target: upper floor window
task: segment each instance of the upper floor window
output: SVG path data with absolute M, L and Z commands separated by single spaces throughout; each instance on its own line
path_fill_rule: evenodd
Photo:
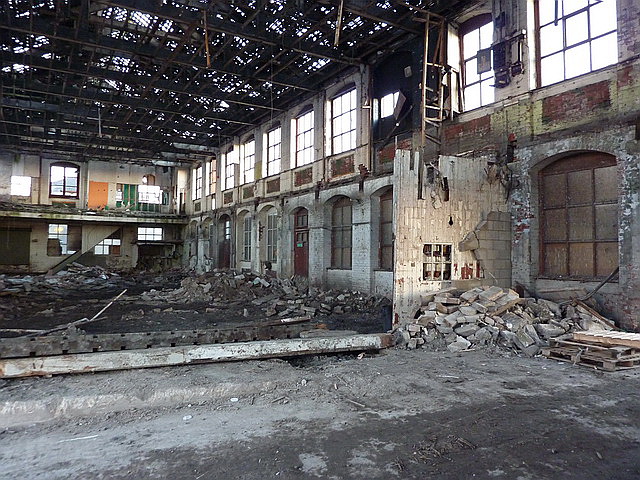
M 79 167 L 73 164 L 67 163 L 53 163 L 50 168 L 50 197 L 74 198 L 78 199 L 79 172 Z
M 356 145 L 356 89 L 353 88 L 348 91 L 341 94 L 332 99 L 330 104 L 331 112 L 331 154 L 338 154 L 350 150 L 355 149 Z
M 255 180 L 255 141 L 253 137 L 243 144 L 242 169 L 242 183 L 244 184 L 252 182 Z
M 150 185 L 143 185 L 138 186 L 138 203 L 161 204 L 162 202 L 162 192 L 160 186 Z
M 202 198 L 203 190 L 203 166 L 201 165 L 193 170 L 193 177 L 192 196 L 192 200 L 197 200 Z
M 267 132 L 267 155 L 266 174 L 269 176 L 280 173 L 281 165 L 281 127 L 279 126 Z
M 310 110 L 298 116 L 295 120 L 296 135 L 295 140 L 296 143 L 295 148 L 296 152 L 295 157 L 295 163 L 296 167 L 306 165 L 313 162 L 314 152 L 314 114 L 313 110 Z
M 539 86 L 549 85 L 599 69 L 617 62 L 618 57 L 616 0 L 538 0 L 537 4 L 539 25 L 538 36 L 540 57 L 539 70 Z
M 234 161 L 233 148 L 231 148 L 223 155 L 224 175 L 224 189 L 229 189 L 235 187 L 235 167 L 236 165 Z
M 464 110 L 471 110 L 492 103 L 495 97 L 493 70 L 491 66 L 491 47 L 493 40 L 493 26 L 491 14 L 476 17 L 464 23 L 460 29 L 461 41 L 464 102 Z
M 216 160 L 212 160 L 208 164 L 208 171 L 209 193 L 210 195 L 214 195 L 216 191 Z

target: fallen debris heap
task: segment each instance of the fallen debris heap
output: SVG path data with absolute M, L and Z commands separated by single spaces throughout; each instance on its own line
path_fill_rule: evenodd
M 450 288 L 427 294 L 422 299 L 422 305 L 415 320 L 395 329 L 397 343 L 411 349 L 421 346 L 429 346 L 436 349 L 445 346 L 451 353 L 484 346 L 498 346 L 523 352 L 530 356 L 538 354 L 542 347 L 548 347 L 550 340 L 578 331 L 612 330 L 616 327 L 588 306 L 578 301 L 573 304 L 563 305 L 545 299 L 523 298 L 513 290 L 494 286 L 474 288 L 465 292 Z

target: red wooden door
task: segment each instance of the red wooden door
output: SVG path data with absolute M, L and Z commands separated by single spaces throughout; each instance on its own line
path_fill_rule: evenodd
M 294 274 L 299 276 L 308 277 L 309 263 L 309 238 L 308 215 L 308 211 L 302 208 L 297 211 L 294 216 Z

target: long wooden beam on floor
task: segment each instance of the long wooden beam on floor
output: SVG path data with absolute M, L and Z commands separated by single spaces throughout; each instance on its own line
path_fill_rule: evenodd
M 262 359 L 355 351 L 366 351 L 383 349 L 393 345 L 393 337 L 389 334 L 365 334 L 336 337 L 300 338 L 239 343 L 160 348 L 114 352 L 106 352 L 0 360 L 0 378 L 12 378 L 34 376 L 46 376 L 71 373 L 81 373 L 169 366 L 190 364 Z

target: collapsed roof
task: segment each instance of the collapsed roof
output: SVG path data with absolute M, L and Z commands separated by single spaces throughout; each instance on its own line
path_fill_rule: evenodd
M 196 161 L 211 153 L 230 138 L 273 117 L 304 97 L 319 91 L 331 79 L 423 34 L 423 24 L 414 20 L 424 10 L 448 16 L 461 7 L 465 0 L 381 0 L 227 0 L 5 0 L 0 7 L 0 147 L 120 162 Z

